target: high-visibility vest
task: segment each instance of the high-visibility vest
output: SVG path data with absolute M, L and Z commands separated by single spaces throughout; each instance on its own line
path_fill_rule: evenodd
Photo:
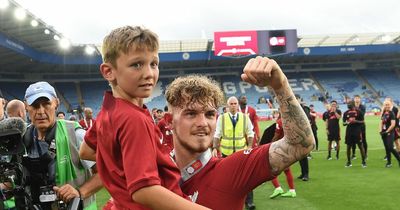
M 236 121 L 236 126 L 233 126 L 233 124 L 229 113 L 225 113 L 222 117 L 222 134 L 220 146 L 220 150 L 222 154 L 227 156 L 239 150 L 247 149 L 246 148 L 246 138 L 245 133 L 247 125 L 247 116 L 240 112 L 237 113 L 238 118 Z
M 69 147 L 72 161 L 74 165 L 77 177 L 76 179 L 69 182 L 68 183 L 75 187 L 80 186 L 92 177 L 92 172 L 88 169 L 84 169 L 80 162 L 79 153 L 79 144 L 76 137 L 75 130 L 78 129 L 82 129 L 78 123 L 70 121 L 62 120 L 57 120 L 57 129 L 63 129 L 67 131 L 69 142 Z M 96 201 L 96 197 L 97 196 L 93 195 L 83 200 L 83 204 L 84 210 L 97 210 Z

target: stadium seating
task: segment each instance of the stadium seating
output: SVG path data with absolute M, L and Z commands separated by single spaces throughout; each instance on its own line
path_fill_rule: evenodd
M 337 100 L 342 110 L 346 110 L 345 99 L 346 96 L 350 98 L 357 94 L 362 96 L 364 103 L 369 111 L 380 107 L 373 97 L 374 91 L 367 88 L 364 81 L 368 82 L 376 91 L 382 93 L 380 100 L 387 96 L 391 96 L 399 105 L 400 92 L 396 91 L 400 89 L 399 76 L 393 71 L 384 70 L 380 71 L 374 70 L 360 70 L 355 73 L 349 70 L 345 71 L 298 72 L 290 72 L 286 73 L 290 84 L 295 94 L 299 94 L 303 99 L 307 105 L 314 104 L 316 112 L 325 112 L 324 101 L 324 89 L 329 93 L 328 101 Z M 241 81 L 238 76 L 230 75 L 225 76 L 213 76 L 220 83 L 226 98 L 233 96 L 239 96 L 245 94 L 248 98 L 248 104 L 259 110 L 265 110 L 270 109 L 266 103 L 260 103 L 260 98 L 274 100 L 267 88 L 260 88 Z M 84 106 L 92 107 L 95 116 L 100 109 L 104 91 L 110 89 L 106 81 L 81 81 L 78 84 L 82 93 L 82 101 Z M 155 108 L 163 109 L 166 104 L 164 96 L 166 87 L 174 78 L 162 78 L 159 81 L 151 97 L 144 101 L 149 109 Z M 23 100 L 25 91 L 31 82 L 0 82 L 0 88 L 5 98 L 9 100 L 16 98 Z M 78 107 L 80 103 L 75 82 L 56 82 L 52 83 L 60 94 L 64 96 L 68 102 L 74 108 Z M 61 103 L 59 109 L 61 111 L 67 112 L 67 108 Z M 358 74 L 366 80 L 361 79 Z M 322 85 L 323 90 L 319 90 Z
M 300 95 L 300 96 L 307 105 L 313 104 L 315 108 L 315 110 L 320 111 L 324 110 L 325 109 L 323 104 L 322 95 L 321 91 L 314 81 L 310 76 L 308 72 L 295 72 L 291 73 L 286 73 L 290 86 L 291 86 L 294 93 Z
M 31 83 L 25 82 L 0 82 L 0 89 L 2 92 L 4 97 L 8 100 L 16 99 L 23 100 L 24 98 L 25 92 L 28 87 Z
M 73 109 L 78 107 L 79 105 L 80 107 L 80 103 L 78 99 L 76 86 L 75 83 L 71 82 L 55 82 L 54 85 L 54 87 L 58 90 L 59 94 L 62 94 L 64 98 L 65 98 L 67 102 Z
M 93 109 L 93 114 L 95 117 L 100 110 L 100 109 L 102 102 L 104 91 L 111 89 L 106 81 L 97 81 L 95 82 L 80 82 L 80 87 L 82 94 L 83 104 L 85 107 L 89 107 Z
M 381 101 L 383 101 L 385 97 L 389 96 L 393 98 L 397 105 L 398 103 L 399 105 L 400 94 L 399 89 L 400 91 L 400 79 L 396 72 L 389 70 L 362 70 L 364 71 L 359 71 L 359 72 L 373 87 L 378 93 L 381 93 L 380 96 Z
M 354 95 L 358 95 L 362 96 L 365 91 L 363 88 L 363 84 L 357 76 L 350 69 L 345 71 L 335 71 L 313 72 L 312 74 L 319 82 L 323 87 L 329 96 L 328 101 L 336 100 L 342 110 L 347 110 L 346 103 L 346 98 L 353 99 Z

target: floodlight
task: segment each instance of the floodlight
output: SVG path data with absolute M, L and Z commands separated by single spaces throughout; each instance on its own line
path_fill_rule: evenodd
M 87 45 L 85 48 L 85 53 L 89 55 L 91 55 L 95 52 L 95 48 L 91 46 Z
M 60 39 L 61 38 L 57 35 L 55 35 L 53 36 L 54 40 L 55 40 L 59 41 Z
M 24 20 L 26 16 L 27 15 L 25 10 L 22 8 L 18 8 L 14 11 L 16 12 L 14 13 L 16 18 L 19 20 Z
M 60 41 L 60 47 L 63 49 L 68 49 L 69 48 L 71 44 L 69 40 L 65 38 L 62 38 Z
M 39 25 L 38 21 L 34 20 L 31 21 L 31 26 L 33 27 L 37 27 Z
M 50 35 L 50 30 L 46 29 L 45 28 L 44 33 L 48 35 L 49 33 Z
M 4 9 L 8 8 L 9 4 L 9 1 L 7 0 L 0 0 L 0 9 Z

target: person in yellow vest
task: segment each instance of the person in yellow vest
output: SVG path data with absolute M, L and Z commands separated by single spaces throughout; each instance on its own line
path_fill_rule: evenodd
M 59 102 L 54 88 L 48 82 L 36 82 L 28 87 L 25 94 L 25 105 L 32 123 L 27 129 L 23 138 L 24 143 L 27 151 L 27 156 L 23 158 L 22 163 L 28 173 L 27 182 L 33 204 L 44 210 L 57 208 L 56 206 L 58 202 L 52 202 L 47 195 L 52 194 L 57 197 L 57 200 L 61 200 L 67 203 L 73 199 L 79 197 L 83 202 L 83 209 L 88 210 L 97 209 L 95 197 L 95 193 L 103 186 L 98 174 L 93 175 L 91 170 L 95 163 L 90 161 L 84 161 L 79 159 L 79 148 L 83 139 L 85 132 L 77 122 L 56 119 L 56 112 Z
M 218 149 L 224 157 L 228 156 L 237 151 L 247 149 L 251 149 L 254 136 L 253 126 L 248 116 L 238 111 L 238 99 L 232 95 L 227 101 L 228 112 L 223 114 L 218 117 L 216 131 L 214 136 L 213 149 L 213 155 L 217 157 Z
M 214 157 L 217 157 L 219 150 L 222 155 L 222 157 L 226 157 L 238 151 L 252 148 L 254 135 L 253 126 L 249 117 L 249 115 L 238 111 L 239 106 L 238 99 L 232 95 L 227 101 L 228 112 L 223 114 L 218 117 L 217 122 L 216 130 L 214 135 L 213 148 L 212 152 Z M 253 192 L 251 191 L 248 195 L 245 203 L 247 209 L 255 209 L 255 206 L 253 202 Z

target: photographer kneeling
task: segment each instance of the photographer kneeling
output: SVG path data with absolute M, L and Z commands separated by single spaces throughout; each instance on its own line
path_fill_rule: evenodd
M 54 88 L 46 82 L 37 82 L 28 87 L 25 94 L 25 105 L 32 123 L 27 129 L 23 139 L 28 155 L 23 158 L 23 165 L 27 171 L 27 189 L 31 193 L 33 204 L 44 210 L 57 208 L 58 202 L 54 201 L 56 197 L 66 203 L 77 197 L 83 199 L 83 209 L 96 209 L 95 194 L 102 186 L 100 179 L 98 174 L 92 175 L 90 168 L 94 166 L 94 162 L 82 161 L 79 158 L 79 148 L 83 139 L 85 132 L 76 122 L 61 120 L 56 120 L 56 112 L 59 102 Z

